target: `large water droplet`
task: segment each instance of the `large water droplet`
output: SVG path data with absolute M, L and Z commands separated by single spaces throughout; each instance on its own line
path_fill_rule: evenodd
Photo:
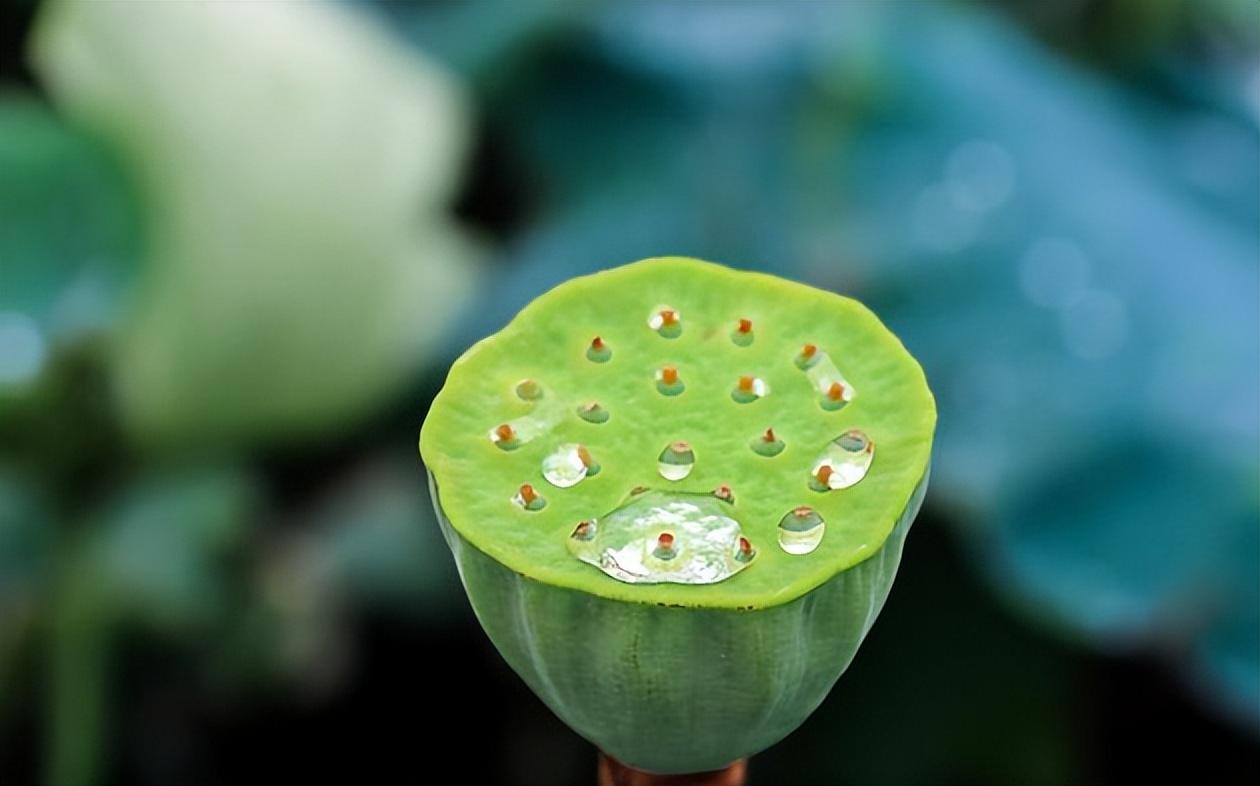
M 547 481 L 560 488 L 569 488 L 598 471 L 598 467 L 583 446 L 571 442 L 560 446 L 542 460 L 542 474 Z
M 820 545 L 825 531 L 825 524 L 821 516 L 810 507 L 800 506 L 785 514 L 778 525 L 778 541 L 780 546 L 787 554 L 802 555 L 810 553 Z
M 874 443 L 860 429 L 850 429 L 829 443 L 812 465 L 811 473 L 816 481 L 825 481 L 825 487 L 831 489 L 843 489 L 855 485 L 865 477 L 873 461 Z M 829 467 L 831 471 L 824 471 L 820 474 L 823 467 Z
M 647 491 L 630 497 L 623 505 L 594 522 L 582 522 L 568 540 L 569 550 L 580 560 L 597 567 L 612 578 L 629 583 L 712 584 L 726 579 L 753 563 L 756 552 L 742 531 L 740 523 L 730 516 L 732 506 L 708 494 L 685 494 L 660 491 Z
M 658 458 L 658 470 L 661 476 L 670 481 L 677 481 L 686 478 L 691 472 L 695 462 L 694 452 L 687 442 L 678 441 L 670 444 L 662 451 Z

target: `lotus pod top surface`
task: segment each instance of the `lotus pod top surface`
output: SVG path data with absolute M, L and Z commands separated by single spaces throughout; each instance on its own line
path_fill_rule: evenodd
M 533 580 L 617 600 L 688 607 L 763 609 L 794 600 L 877 552 L 902 514 L 929 465 L 936 408 L 921 368 L 879 319 L 856 300 L 763 274 L 738 271 L 698 260 L 671 257 L 650 259 L 568 281 L 533 301 L 500 332 L 472 346 L 453 366 L 422 428 L 420 448 L 450 523 L 468 542 L 502 564 Z M 754 562 L 728 579 L 712 584 L 636 584 L 619 581 L 573 556 L 567 545 L 576 525 L 614 512 L 637 487 L 697 494 L 725 486 L 730 487 L 732 515 L 757 552 Z M 879 449 L 863 481 L 841 490 L 817 490 L 817 460 L 837 438 L 857 428 Z M 789 554 L 775 545 L 780 521 L 798 506 L 810 506 L 826 522 L 827 536 L 807 555 Z M 593 471 L 563 488 L 544 475 L 545 460 L 572 446 L 585 447 L 585 458 L 566 464 L 580 476 L 583 460 Z M 694 465 L 684 479 L 666 480 L 658 463 L 663 451 L 684 441 L 694 455 Z M 765 456 L 752 448 L 769 428 L 784 449 Z M 526 483 L 546 500 L 542 507 L 516 505 Z M 581 416 L 594 403 L 608 413 L 603 421 Z

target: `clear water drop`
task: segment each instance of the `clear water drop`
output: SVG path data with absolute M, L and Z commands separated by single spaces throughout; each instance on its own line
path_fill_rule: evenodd
M 694 452 L 687 442 L 678 441 L 670 444 L 662 451 L 658 458 L 658 470 L 660 475 L 667 480 L 676 481 L 686 478 L 693 469 L 695 462 Z
M 778 526 L 778 542 L 783 551 L 792 555 L 802 555 L 811 553 L 820 545 L 825 531 L 825 522 L 817 512 L 806 506 L 799 506 L 783 516 Z
M 628 583 L 712 584 L 731 577 L 754 561 L 757 552 L 743 533 L 740 522 L 731 516 L 732 507 L 708 494 L 686 494 L 651 490 L 630 496 L 620 507 L 595 521 L 581 522 L 568 539 L 569 551 L 580 560 L 596 567 L 612 578 Z
M 830 442 L 812 465 L 811 473 L 816 481 L 823 480 L 827 489 L 843 489 L 855 485 L 865 477 L 873 461 L 875 445 L 864 432 L 858 429 L 850 429 Z M 826 476 L 820 478 L 820 472 Z M 829 466 L 829 470 L 822 469 Z
M 560 446 L 542 460 L 542 474 L 547 481 L 558 488 L 568 488 L 576 485 L 589 475 L 591 467 L 582 459 L 586 449 L 582 446 L 571 442 Z
M 795 359 L 796 365 L 804 371 L 819 396 L 819 403 L 822 408 L 829 411 L 842 409 L 856 397 L 856 391 L 841 373 L 827 352 L 819 350 L 816 345 L 806 344 Z

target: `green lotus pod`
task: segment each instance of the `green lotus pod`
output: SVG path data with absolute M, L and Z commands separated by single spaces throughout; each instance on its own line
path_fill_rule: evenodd
M 529 304 L 503 331 L 477 344 L 455 363 L 425 422 L 419 442 L 441 523 L 475 612 L 504 658 L 563 720 L 609 755 L 636 768 L 667 774 L 717 769 L 767 747 L 791 732 L 817 707 L 853 657 L 883 604 L 898 566 L 904 538 L 926 489 L 935 417 L 934 402 L 919 365 L 873 314 L 853 300 L 765 275 L 741 272 L 694 260 L 663 257 L 569 281 Z M 606 418 L 581 417 L 595 403 Z

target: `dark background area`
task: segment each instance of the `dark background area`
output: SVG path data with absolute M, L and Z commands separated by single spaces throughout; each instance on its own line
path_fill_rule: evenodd
M 591 784 L 596 751 L 557 720 L 506 666 L 475 622 L 433 518 L 414 442 L 449 362 L 533 297 L 569 276 L 661 253 L 689 254 L 792 277 L 867 301 L 924 364 L 942 410 L 933 482 L 884 613 L 828 700 L 795 734 L 752 760 L 750 784 L 1254 783 L 1260 774 L 1256 411 L 1260 224 L 1260 8 L 1249 2 L 1080 0 L 1062 3 L 885 3 L 359 4 L 309 29 L 296 8 L 276 15 L 268 42 L 263 17 L 206 25 L 133 5 L 50 21 L 44 46 L 27 55 L 37 9 L 25 1 L 0 4 L 0 310 L 0 340 L 40 338 L 37 362 L 0 358 L 0 783 L 218 783 L 264 779 L 462 784 Z M 291 111 L 231 121 L 236 91 L 252 71 L 358 114 L 310 159 L 331 173 L 321 181 L 293 174 L 295 203 L 370 159 L 350 152 L 396 143 L 360 92 L 427 100 L 415 142 L 459 166 L 398 164 L 425 188 L 382 193 L 345 174 L 347 202 L 309 205 L 312 240 L 270 237 L 244 217 L 224 249 L 199 255 L 197 198 L 180 204 L 182 153 L 240 143 L 253 121 L 263 142 L 239 150 L 242 171 L 322 126 Z M 387 294 L 344 306 L 314 247 L 331 225 L 371 222 L 399 201 L 421 276 L 416 292 L 462 275 L 441 318 L 408 313 L 393 332 L 435 336 L 362 371 L 360 388 L 341 386 L 340 364 L 396 340 L 387 330 L 356 337 L 352 326 L 385 320 Z M 341 325 L 321 362 L 270 373 L 267 332 L 295 354 L 318 329 L 312 310 Z M 310 260 L 310 275 L 273 285 L 266 270 L 227 263 L 253 241 L 272 259 Z M 342 46 L 418 58 L 414 66 L 306 60 Z M 59 25 L 106 53 L 99 94 Z M 435 73 L 460 99 L 413 90 L 404 69 Z M 348 245 L 366 277 L 392 275 L 373 249 Z M 341 40 L 351 12 L 372 21 L 364 36 Z M 226 300 L 175 297 L 194 288 L 228 293 Z M 192 141 L 164 146 L 177 127 Z

